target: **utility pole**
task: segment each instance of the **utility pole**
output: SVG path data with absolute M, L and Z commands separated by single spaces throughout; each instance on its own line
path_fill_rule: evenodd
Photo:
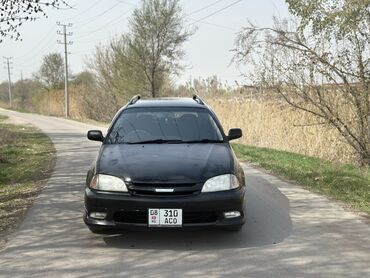
M 11 66 L 12 62 L 10 60 L 13 58 L 11 57 L 3 57 L 6 61 L 3 63 L 6 64 L 6 68 L 4 69 L 7 69 L 8 73 L 8 85 L 9 101 L 9 106 L 12 107 L 12 100 L 11 83 L 11 72 L 10 74 Z
M 65 62 L 65 97 L 64 95 L 65 101 L 65 116 L 69 118 L 69 103 L 68 84 L 68 54 L 67 45 L 71 45 L 73 41 L 67 41 L 67 36 L 71 36 L 73 32 L 67 32 L 67 27 L 72 27 L 71 23 L 66 24 L 62 24 L 59 22 L 57 22 L 57 25 L 63 27 L 63 31 L 57 31 L 57 35 L 62 35 L 64 39 L 63 42 L 59 40 L 57 42 L 60 44 L 64 44 Z

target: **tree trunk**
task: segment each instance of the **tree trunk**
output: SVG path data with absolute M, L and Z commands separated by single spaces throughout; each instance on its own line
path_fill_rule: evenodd
M 151 92 L 152 98 L 156 98 L 157 94 L 156 82 L 155 75 L 155 70 L 152 70 L 150 84 L 151 82 Z

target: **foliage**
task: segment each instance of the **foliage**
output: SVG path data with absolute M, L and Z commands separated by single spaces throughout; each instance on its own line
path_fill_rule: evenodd
M 26 21 L 35 21 L 39 15 L 46 16 L 45 7 L 49 6 L 54 8 L 59 9 L 63 7 L 69 7 L 64 0 L 38 1 L 40 0 L 0 0 L 0 44 L 6 36 L 19 41 L 20 37 L 18 30 Z
M 254 65 L 254 72 L 250 77 L 253 81 L 276 91 L 287 102 L 295 108 L 308 112 L 316 116 L 321 124 L 332 126 L 337 129 L 339 133 L 356 152 L 362 164 L 370 164 L 370 28 L 369 3 L 350 0 L 339 2 L 335 1 L 335 8 L 333 12 L 330 6 L 331 1 L 322 0 L 308 1 L 295 1 L 291 0 L 289 8 L 298 16 L 299 22 L 297 26 L 291 22 L 275 20 L 273 28 L 261 28 L 251 25 L 243 29 L 237 36 L 234 60 L 239 63 L 249 63 Z M 355 7 L 351 12 L 347 11 L 352 3 Z M 345 22 L 352 22 L 348 26 Z
M 110 44 L 106 46 L 98 46 L 92 58 L 88 63 L 94 71 L 97 78 L 97 83 L 104 92 L 111 93 L 116 97 L 127 98 L 137 93 L 146 94 L 156 98 L 166 87 L 170 82 L 171 76 L 178 74 L 181 69 L 180 60 L 183 56 L 182 44 L 189 38 L 192 32 L 185 29 L 184 17 L 178 0 L 143 0 L 140 8 L 135 9 L 132 17 L 129 22 L 129 32 L 116 39 L 111 40 Z
M 136 65 L 143 69 L 146 78 L 149 85 L 147 89 L 153 97 L 157 96 L 163 84 L 165 76 L 171 74 L 176 74 L 182 68 L 178 61 L 183 57 L 184 53 L 181 47 L 184 42 L 191 36 L 192 32 L 185 29 L 184 22 L 184 17 L 178 0 L 143 0 L 140 8 L 134 11 L 133 16 L 130 20 L 130 33 L 128 36 L 128 44 L 134 55 Z
M 33 96 L 40 90 L 41 85 L 37 80 L 31 79 L 23 79 L 16 81 L 13 85 L 12 91 L 13 97 L 13 104 L 17 106 L 18 108 L 23 109 L 27 108 L 30 104 Z
M 75 86 L 84 85 L 91 85 L 95 84 L 95 76 L 90 72 L 86 70 L 85 70 L 73 76 L 70 81 L 70 84 L 77 85 Z
M 7 102 L 9 101 L 8 88 L 8 82 L 3 82 L 1 83 L 0 84 L 0 101 Z
M 288 4 L 290 12 L 292 13 L 300 19 L 300 26 L 302 31 L 306 27 L 311 27 L 314 33 L 320 33 L 322 32 L 331 33 L 337 37 L 344 36 L 352 31 L 370 27 L 365 22 L 369 23 L 370 17 L 370 0 L 347 0 L 343 1 L 333 0 L 285 0 Z
M 50 53 L 43 57 L 43 61 L 38 73 L 37 72 L 36 77 L 46 90 L 59 89 L 63 87 L 64 77 L 64 64 L 63 59 L 60 53 Z
M 127 38 L 123 34 L 120 38 L 114 39 L 106 46 L 101 45 L 96 48 L 92 59 L 88 63 L 90 68 L 94 71 L 98 87 L 106 94 L 118 98 L 127 98 L 139 92 L 145 91 L 146 83 L 143 71 L 139 68 L 136 65 L 133 61 L 134 59 L 127 42 Z

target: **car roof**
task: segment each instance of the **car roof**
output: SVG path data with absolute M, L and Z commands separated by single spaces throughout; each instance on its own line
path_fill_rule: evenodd
M 202 104 L 191 98 L 177 98 L 174 97 L 170 98 L 166 98 L 144 99 L 139 99 L 135 102 L 131 104 L 129 104 L 126 108 L 148 107 L 191 107 L 202 108 L 206 108 L 206 106 Z

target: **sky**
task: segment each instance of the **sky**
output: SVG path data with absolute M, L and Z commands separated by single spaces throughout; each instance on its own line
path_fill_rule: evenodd
M 37 21 L 25 23 L 19 30 L 23 41 L 16 41 L 6 38 L 0 45 L 0 60 L 3 56 L 12 57 L 12 81 L 20 79 L 22 73 L 24 78 L 28 78 L 39 69 L 44 55 L 53 52 L 58 52 L 64 55 L 64 46 L 56 41 L 64 39 L 56 32 L 63 29 L 57 23 L 67 24 L 71 22 L 72 26 L 66 29 L 73 34 L 67 38 L 73 43 L 68 46 L 69 55 L 68 60 L 71 72 L 75 74 L 87 68 L 86 62 L 96 46 L 100 44 L 105 45 L 114 37 L 128 31 L 128 20 L 135 8 L 140 7 L 140 0 L 65 0 L 73 9 L 54 10 L 47 9 L 48 18 L 40 17 Z M 204 78 L 216 75 L 223 81 L 231 85 L 245 82 L 242 77 L 242 71 L 237 65 L 231 64 L 233 44 L 237 34 L 249 21 L 256 25 L 266 27 L 272 25 L 272 17 L 287 18 L 289 14 L 285 1 L 279 0 L 180 0 L 185 16 L 187 27 L 197 26 L 197 32 L 185 43 L 183 47 L 186 54 L 182 62 L 187 66 L 180 76 L 175 80 L 177 84 L 182 84 L 191 79 L 200 77 Z M 3 66 L 0 70 L 0 81 L 7 81 L 7 71 Z

